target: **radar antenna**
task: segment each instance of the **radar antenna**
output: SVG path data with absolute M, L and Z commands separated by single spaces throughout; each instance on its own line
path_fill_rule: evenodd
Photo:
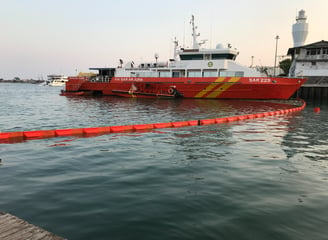
M 205 39 L 203 41 L 202 39 L 200 43 L 197 44 L 200 46 L 204 44 L 209 40 Z
M 173 43 L 174 43 L 174 60 L 177 60 L 178 54 L 178 41 L 175 36 Z

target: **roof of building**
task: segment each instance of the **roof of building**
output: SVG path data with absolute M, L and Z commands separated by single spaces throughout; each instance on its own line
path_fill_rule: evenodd
M 302 49 L 322 48 L 328 48 L 328 41 L 323 40 L 321 41 L 320 41 L 309 44 L 297 47 L 291 48 L 288 49 L 288 51 L 287 55 L 292 55 L 295 51 L 295 50 L 303 48 Z

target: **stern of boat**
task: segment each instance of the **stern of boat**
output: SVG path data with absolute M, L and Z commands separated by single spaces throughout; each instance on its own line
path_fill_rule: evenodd
M 88 81 L 89 78 L 87 77 L 68 77 L 68 80 L 65 84 L 64 91 L 63 89 L 60 95 L 84 95 L 82 94 L 81 93 L 81 86 L 84 82 Z

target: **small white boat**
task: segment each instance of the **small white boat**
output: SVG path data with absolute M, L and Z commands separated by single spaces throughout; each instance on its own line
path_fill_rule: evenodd
M 47 85 L 52 86 L 64 86 L 67 81 L 68 81 L 68 77 L 63 75 L 56 74 L 52 74 L 47 76 L 48 78 Z

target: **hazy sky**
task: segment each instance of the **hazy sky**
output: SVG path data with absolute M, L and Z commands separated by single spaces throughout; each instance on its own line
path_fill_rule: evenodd
M 73 75 L 81 71 L 88 71 L 88 67 L 117 67 L 120 58 L 126 62 L 133 60 L 136 64 L 141 61 L 153 61 L 155 52 L 159 54 L 159 61 L 166 61 L 173 56 L 173 45 L 172 41 L 176 36 L 181 46 L 191 46 L 191 28 L 189 23 L 192 13 L 195 17 L 196 24 L 201 35 L 199 39 L 208 39 L 207 47 L 214 46 L 218 43 L 230 43 L 241 52 L 236 61 L 249 66 L 253 55 L 255 65 L 274 65 L 275 35 L 279 34 L 280 38 L 278 45 L 278 55 L 285 55 L 289 47 L 293 46 L 291 31 L 292 25 L 299 10 L 304 9 L 308 18 L 309 28 L 309 34 L 306 43 L 311 43 L 322 40 L 328 40 L 328 0 L 167 0 L 163 1 L 145 0 L 11 0 L 0 0 L 0 27 L 1 31 L 0 44 L 0 78 L 9 79 L 16 77 L 37 79 L 54 73 L 58 74 Z

